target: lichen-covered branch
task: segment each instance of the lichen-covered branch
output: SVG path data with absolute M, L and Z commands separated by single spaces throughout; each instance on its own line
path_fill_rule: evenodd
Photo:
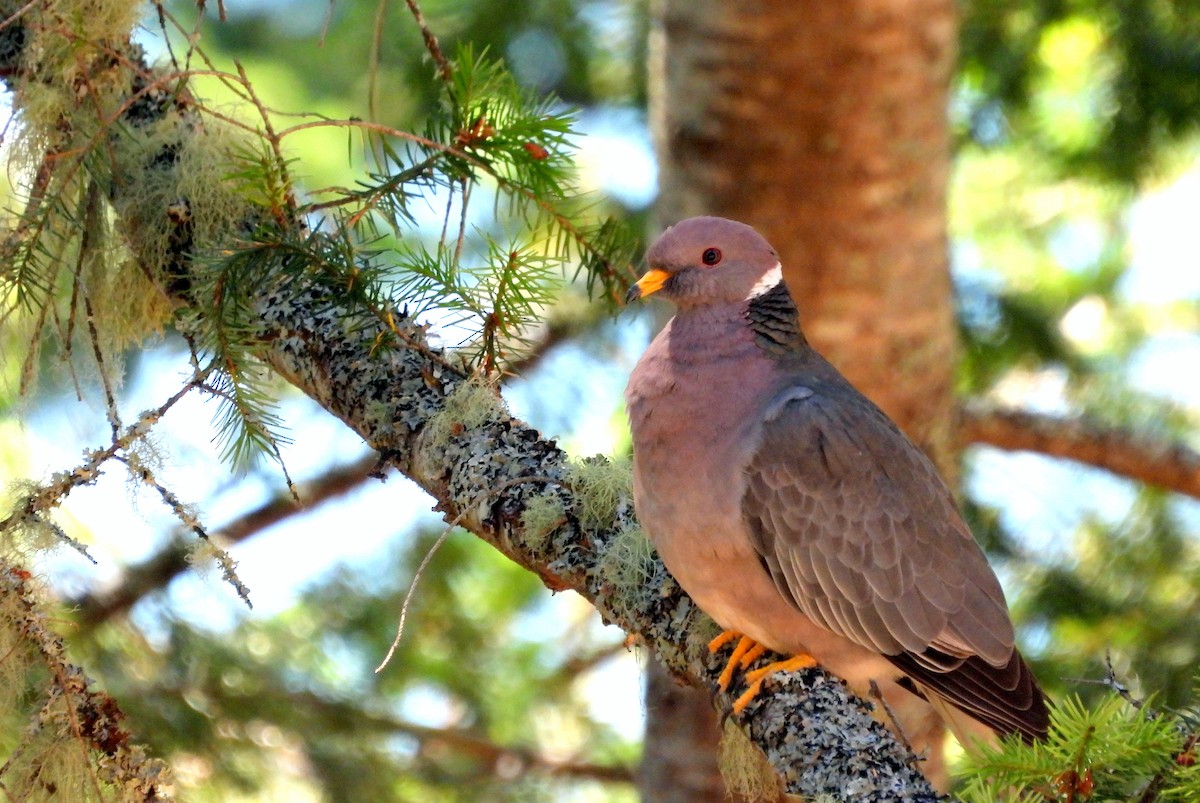
M 304 504 L 298 504 L 292 493 L 284 493 L 224 525 L 209 536 L 219 543 L 237 543 L 292 516 L 350 492 L 375 476 L 380 466 L 377 457 L 373 453 L 348 465 L 337 466 L 310 480 L 295 484 L 295 494 Z M 75 619 L 83 630 L 90 630 L 128 610 L 146 595 L 163 587 L 188 568 L 191 551 L 181 538 L 176 538 L 155 554 L 124 572 L 124 576 L 106 591 L 85 594 L 69 602 L 76 611 Z M 602 314 L 598 311 L 549 321 L 536 345 L 514 368 L 526 373 L 557 344 L 581 331 L 595 327 Z M 577 674 L 579 668 L 567 670 Z
M 574 590 L 593 603 L 602 617 L 635 635 L 678 675 L 710 688 L 717 706 L 728 712 L 734 694 L 715 692 L 721 660 L 706 649 L 715 628 L 669 576 L 637 528 L 628 491 L 618 471 L 601 459 L 580 466 L 569 461 L 555 443 L 508 414 L 494 388 L 467 375 L 426 339 L 424 329 L 395 309 L 369 308 L 333 287 L 327 274 L 297 272 L 295 252 L 255 264 L 254 283 L 240 285 L 253 324 L 234 332 L 260 359 L 345 422 L 382 456 L 436 498 L 438 509 L 559 590 Z M 232 206 L 213 213 L 205 203 L 231 204 L 240 197 L 190 173 L 204 169 L 202 139 L 227 136 L 220 120 L 201 121 L 189 98 L 166 91 L 174 81 L 145 64 L 136 45 L 108 34 L 100 50 L 72 49 L 73 67 L 81 73 L 73 95 L 64 95 L 55 130 L 65 141 L 80 142 L 74 121 L 91 115 L 86 142 L 103 142 L 103 158 L 79 163 L 105 185 L 120 227 L 144 273 L 167 291 L 178 310 L 177 328 L 202 327 L 212 309 L 196 302 L 203 266 L 243 247 L 238 240 L 266 226 L 300 225 L 246 205 L 241 225 L 230 225 Z M 792 793 L 860 801 L 937 799 L 911 757 L 839 682 L 818 669 L 780 676 L 735 720 L 762 750 Z M 21 1 L 0 0 L 0 75 L 14 90 L 14 109 L 20 114 L 32 82 L 56 79 L 23 51 L 32 37 Z M 97 121 L 96 107 L 116 118 Z M 94 97 L 92 87 L 103 86 L 107 96 Z
M 9 682 L 18 688 L 27 683 L 29 691 L 36 685 L 32 678 L 20 677 L 25 667 L 40 666 L 47 678 L 42 682 L 49 688 L 42 706 L 31 719 L 21 745 L 9 755 L 0 769 L 6 798 L 24 800 L 54 796 L 55 777 L 42 777 L 45 766 L 55 766 L 63 774 L 92 775 L 82 782 L 97 798 L 147 802 L 171 800 L 165 789 L 170 783 L 170 773 L 163 761 L 147 756 L 143 747 L 134 743 L 122 725 L 124 716 L 117 701 L 102 691 L 97 691 L 82 669 L 68 660 L 63 639 L 54 630 L 43 610 L 30 572 L 0 560 L 0 641 Z M 29 650 L 35 657 L 17 655 Z
M 714 689 L 721 662 L 706 651 L 714 626 L 685 595 L 655 556 L 630 575 L 629 560 L 611 558 L 637 534 L 629 494 L 620 495 L 608 518 L 588 514 L 573 467 L 557 445 L 509 415 L 490 389 L 430 358 L 425 350 L 401 347 L 369 357 L 380 332 L 377 320 L 359 310 L 330 307 L 318 290 L 298 291 L 264 294 L 259 303 L 264 325 L 264 358 L 282 374 L 357 431 L 392 464 L 436 498 L 440 511 L 541 577 L 551 589 L 576 591 L 594 603 L 602 617 L 637 635 L 676 673 Z M 937 799 L 909 755 L 869 714 L 866 704 L 850 696 L 843 684 L 816 670 L 785 675 L 737 719 L 782 775 L 790 792 L 809 796 L 824 792 L 850 800 L 930 800 Z M 526 525 L 528 511 L 549 501 L 561 514 L 550 532 Z M 407 336 L 421 343 L 422 332 L 410 322 L 402 321 Z M 717 705 L 728 711 L 734 697 L 715 693 Z
M 1200 498 L 1200 453 L 1179 442 L 1140 434 L 1095 423 L 1079 417 L 1072 418 L 1001 407 L 977 401 L 963 406 L 959 414 L 959 433 L 963 444 L 985 444 L 1008 450 L 1026 450 L 1087 464 L 1139 481 L 1191 496 Z

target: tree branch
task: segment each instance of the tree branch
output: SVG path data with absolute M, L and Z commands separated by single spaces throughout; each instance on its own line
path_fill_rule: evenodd
M 111 590 L 86 594 L 71 601 L 77 611 L 76 618 L 83 632 L 93 630 L 111 618 L 125 612 L 144 596 L 166 585 L 187 568 L 189 551 L 183 537 L 175 537 L 161 550 L 142 562 L 125 570 L 124 575 Z M 295 486 L 304 505 L 297 505 L 290 492 L 280 494 L 209 535 L 224 543 L 237 543 L 293 515 L 308 510 L 359 487 L 372 473 L 378 462 L 377 455 L 371 454 L 353 463 L 333 469 L 311 481 Z
M 985 444 L 1008 450 L 1027 450 L 1084 463 L 1136 480 L 1200 499 L 1200 453 L 1178 442 L 1104 426 L 1083 418 L 1069 418 L 1001 407 L 975 400 L 963 406 L 959 413 L 959 434 L 964 443 Z
M 124 613 L 145 596 L 163 587 L 188 568 L 188 549 L 184 537 L 176 537 L 155 554 L 136 565 L 128 567 L 108 590 L 87 593 L 70 601 L 68 605 L 76 610 L 76 620 L 83 631 L 91 631 L 113 617 Z M 282 494 L 228 523 L 209 535 L 224 543 L 237 543 L 294 515 L 305 512 L 355 489 L 372 477 L 379 465 L 378 456 L 372 453 L 350 465 L 336 467 L 294 488 L 302 503 L 298 505 L 290 492 Z M 510 369 L 517 375 L 533 370 L 547 352 L 563 342 L 595 328 L 607 317 L 602 314 L 576 310 L 569 314 L 559 314 L 544 326 L 534 346 Z M 623 646 L 618 643 L 612 651 Z M 594 657 L 597 662 L 605 656 Z
M 177 699 L 198 691 L 234 718 L 246 721 L 261 717 L 267 709 L 284 707 L 295 712 L 325 734 L 361 735 L 365 733 L 409 735 L 419 742 L 421 751 L 432 757 L 452 751 L 481 765 L 494 775 L 510 778 L 529 771 L 547 775 L 584 778 L 607 783 L 631 783 L 634 775 L 628 767 L 617 764 L 600 764 L 548 757 L 531 747 L 498 743 L 477 730 L 459 727 L 433 727 L 418 724 L 391 714 L 370 710 L 370 706 L 358 706 L 344 699 L 315 692 L 289 690 L 284 682 L 269 683 L 256 690 L 252 701 L 222 684 L 202 681 L 199 688 L 177 685 L 156 685 L 151 690 L 155 695 Z
M 311 692 L 288 692 L 281 700 L 283 704 L 320 711 L 325 718 L 347 722 L 347 731 L 360 733 L 366 730 L 405 734 L 418 739 L 424 752 L 431 753 L 452 750 L 477 762 L 486 764 L 494 774 L 511 777 L 524 772 L 533 771 L 551 775 L 585 778 L 608 783 L 632 783 L 632 771 L 627 767 L 549 758 L 532 749 L 499 744 L 480 733 L 468 729 L 448 727 L 442 728 L 420 725 L 394 716 L 366 711 L 334 701 Z M 212 690 L 219 695 L 221 690 Z
M 656 556 L 636 568 L 642 582 L 627 584 L 611 549 L 635 527 L 629 494 L 622 495 L 614 514 L 599 522 L 586 515 L 565 454 L 552 442 L 510 415 L 497 399 L 479 416 L 479 387 L 428 344 L 423 327 L 393 309 L 384 314 L 354 305 L 324 282 L 274 267 L 257 274 L 253 297 L 245 300 L 257 313 L 258 357 L 355 430 L 390 463 L 437 499 L 437 509 L 540 577 L 554 590 L 574 590 L 593 603 L 604 620 L 638 635 L 673 672 L 709 689 L 721 710 L 730 710 L 733 694 L 715 691 L 721 662 L 706 650 L 714 626 L 674 582 Z M 791 793 L 809 797 L 821 794 L 858 801 L 938 799 L 907 751 L 869 714 L 869 707 L 824 671 L 814 669 L 777 676 L 759 698 L 733 719 L 765 753 Z M 199 126 L 195 109 L 180 99 L 149 94 L 124 105 L 120 121 L 107 134 L 122 145 L 111 149 L 112 160 L 96 178 L 108 182 L 118 211 L 129 207 L 120 202 L 150 183 L 184 186 L 177 156 L 187 138 L 210 136 L 222 123 L 216 119 Z M 186 223 L 197 214 L 186 197 L 158 215 L 126 215 L 117 221 L 137 254 L 146 253 L 145 242 L 163 243 L 162 221 L 180 219 L 165 259 L 179 303 L 186 303 L 196 243 Z M 121 56 L 97 62 L 99 69 L 131 73 L 130 88 L 166 85 L 165 76 L 146 66 L 136 45 L 110 40 L 104 45 Z M 562 507 L 561 523 L 548 533 L 524 527 L 524 515 L 533 500 Z M 29 71 L 29 60 L 20 57 L 27 41 L 19 19 L 5 30 L 4 66 Z M 9 18 L 21 3 L 0 1 L 0 17 Z M 13 82 L 15 110 L 27 100 L 20 82 Z M 456 411 L 466 399 L 474 406 L 470 420 Z M 247 220 L 263 225 L 248 207 Z M 240 244 L 232 240 L 223 247 L 236 251 Z M 38 72 L 20 77 L 38 81 Z M 170 128 L 178 139 L 163 136 Z
M 286 290 L 266 291 L 255 301 L 264 324 L 262 357 L 280 373 L 361 434 L 395 466 L 438 500 L 437 509 L 539 576 L 553 589 L 573 589 L 593 603 L 604 619 L 639 635 L 672 671 L 714 690 L 721 665 L 706 650 L 712 627 L 656 559 L 642 570 L 647 582 L 628 589 L 607 569 L 610 547 L 633 524 L 631 500 L 625 496 L 613 521 L 586 522 L 570 482 L 568 460 L 557 446 L 509 415 L 498 402 L 485 421 L 473 425 L 451 418 L 455 399 L 472 392 L 468 378 L 431 359 L 427 348 L 398 347 L 369 359 L 373 345 L 388 334 L 373 314 L 334 306 L 319 288 L 301 288 L 294 280 Z M 936 799 L 933 792 L 911 762 L 911 756 L 869 715 L 867 704 L 850 696 L 843 684 L 819 670 L 781 676 L 772 695 L 761 698 L 735 718 L 783 775 L 789 792 L 809 796 L 825 792 L 858 800 Z M 522 525 L 529 502 L 544 495 L 558 501 L 565 513 L 563 525 L 548 533 L 531 532 Z M 399 342 L 423 343 L 424 333 L 411 320 L 396 319 L 405 336 Z M 728 711 L 733 697 L 716 693 L 717 704 Z

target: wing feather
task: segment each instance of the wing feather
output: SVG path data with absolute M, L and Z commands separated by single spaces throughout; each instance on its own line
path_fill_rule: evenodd
M 1046 708 L 1031 674 L 1015 649 L 1013 631 L 999 583 L 958 512 L 954 500 L 928 459 L 871 403 L 838 378 L 813 376 L 800 385 L 783 389 L 769 407 L 758 445 L 746 468 L 746 490 L 742 507 L 753 544 L 780 592 L 812 620 L 838 634 L 885 655 L 919 685 L 941 695 L 976 718 L 1001 731 L 1037 735 L 1045 732 Z

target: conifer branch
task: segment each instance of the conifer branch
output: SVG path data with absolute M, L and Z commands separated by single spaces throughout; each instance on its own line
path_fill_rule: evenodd
M 353 491 L 372 478 L 382 479 L 378 455 L 372 453 L 358 461 L 331 469 L 314 478 L 297 483 L 292 492 L 282 494 L 216 529 L 208 537 L 218 543 L 238 543 L 286 520 Z M 77 611 L 75 618 L 82 629 L 91 630 L 122 614 L 147 595 L 164 587 L 189 568 L 188 558 L 190 551 L 182 539 L 177 537 L 158 552 L 136 565 L 128 567 L 108 591 L 86 594 L 70 601 L 69 605 Z M 584 311 L 576 314 L 554 318 L 547 322 L 533 349 L 511 367 L 518 376 L 533 369 L 545 354 L 564 341 L 596 328 L 604 317 L 596 311 Z M 572 677 L 626 647 L 621 642 L 598 650 L 595 654 L 570 661 L 565 669 Z
M 238 543 L 293 516 L 307 512 L 322 504 L 351 492 L 373 478 L 382 478 L 378 456 L 373 453 L 348 465 L 335 467 L 314 478 L 297 483 L 292 492 L 280 495 L 213 531 L 208 536 L 218 543 Z M 164 587 L 189 568 L 188 558 L 190 551 L 181 538 L 176 538 L 158 552 L 134 566 L 129 566 L 108 592 L 88 593 L 69 602 L 77 612 L 75 617 L 82 629 L 91 630 L 122 614 L 147 595 Z M 584 312 L 552 319 L 546 322 L 535 346 L 510 368 L 519 376 L 533 369 L 547 353 L 564 341 L 596 328 L 604 317 L 596 312 Z M 565 669 L 572 677 L 626 647 L 619 643 L 600 649 L 595 654 L 570 661 Z

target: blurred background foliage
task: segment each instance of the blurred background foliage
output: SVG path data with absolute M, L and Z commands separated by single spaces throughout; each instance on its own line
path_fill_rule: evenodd
M 239 535 L 235 553 L 258 607 L 248 614 L 217 579 L 152 570 L 158 553 L 175 549 L 168 518 L 139 496 L 140 520 L 117 519 L 110 500 L 126 505 L 117 477 L 69 502 L 62 523 L 96 551 L 98 570 L 66 554 L 52 565 L 54 582 L 78 623 L 66 631 L 78 658 L 123 705 L 137 736 L 173 765 L 185 797 L 193 800 L 632 801 L 642 710 L 636 693 L 639 660 L 572 595 L 553 597 L 533 578 L 466 534 L 453 534 L 434 554 L 413 594 L 404 638 L 389 665 L 377 674 L 417 567 L 442 532 L 421 494 L 365 479 L 364 472 L 336 502 Z M 1059 415 L 1080 414 L 1197 445 L 1200 366 L 1200 4 L 1186 0 L 962 0 L 961 67 L 951 110 L 957 152 L 949 218 L 963 347 L 959 392 Z M 1167 707 L 1188 703 L 1200 660 L 1200 505 L 1079 466 L 977 446 L 966 450 L 965 494 L 973 527 L 993 552 L 1020 621 L 1021 639 L 1050 693 L 1096 696 L 1109 654 L 1122 679 Z M 449 53 L 461 42 L 504 58 L 521 83 L 579 109 L 581 184 L 641 227 L 655 194 L 646 105 L 648 3 L 637 0 L 425 0 L 423 10 Z M 418 131 L 437 96 L 419 34 L 399 5 L 357 0 L 232 0 L 224 24 L 211 17 L 201 28 L 204 47 L 221 67 L 238 60 L 271 110 L 374 118 L 390 126 Z M 550 312 L 542 348 L 505 392 L 513 409 L 577 454 L 627 451 L 619 391 L 651 328 L 645 318 L 605 316 L 573 285 Z M 81 446 L 104 441 L 106 425 L 93 390 L 84 389 L 95 416 L 81 416 L 67 375 L 48 352 L 39 392 L 18 400 L 11 375 L 0 387 L 0 471 L 7 480 L 71 466 Z M 203 423 L 212 412 L 197 404 L 162 432 L 169 473 L 219 529 L 280 492 L 281 479 L 269 466 L 234 479 L 220 467 Z M 283 454 L 297 479 L 320 484 L 327 471 L 363 458 L 361 445 L 307 400 L 292 393 L 283 408 L 296 442 Z M 291 141 L 296 172 L 310 189 L 354 183 L 356 144 L 330 128 Z M 180 347 L 170 343 L 127 357 L 122 404 L 138 410 L 162 391 L 156 380 Z M 380 62 L 372 88 L 368 47 L 382 6 Z M 133 604 L 96 612 L 115 589 L 133 586 Z M 164 53 L 152 12 L 142 35 L 151 52 Z M 221 99 L 221 85 L 200 79 L 196 93 Z M 194 4 L 166 5 L 181 21 L 193 18 Z

